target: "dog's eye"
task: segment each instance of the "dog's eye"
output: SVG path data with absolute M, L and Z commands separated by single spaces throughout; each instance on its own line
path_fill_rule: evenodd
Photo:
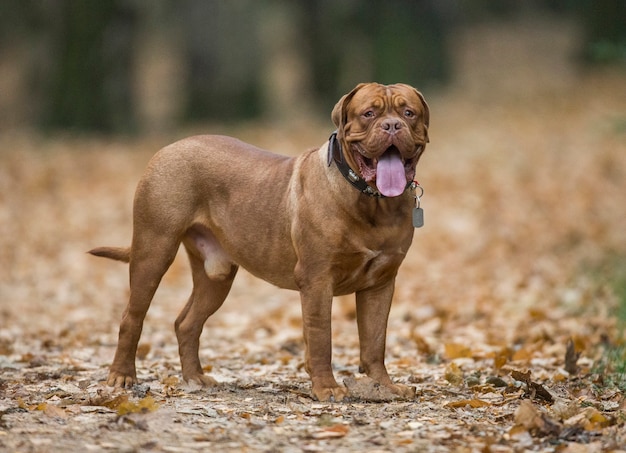
M 415 116 L 415 114 L 412 110 L 408 109 L 407 108 L 404 112 L 404 116 L 408 118 L 411 118 Z
M 373 110 L 369 110 L 363 113 L 363 117 L 368 118 L 372 118 L 374 117 L 374 113 Z

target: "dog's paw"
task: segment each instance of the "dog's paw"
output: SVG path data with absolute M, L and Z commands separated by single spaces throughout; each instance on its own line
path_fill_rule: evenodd
M 134 385 L 138 383 L 136 376 L 126 374 L 114 371 L 110 371 L 107 380 L 107 385 L 111 387 L 126 388 L 130 388 Z
M 342 386 L 324 387 L 315 387 L 315 385 L 312 389 L 312 393 L 314 398 L 321 402 L 331 401 L 338 402 L 342 401 L 349 393 L 347 388 Z

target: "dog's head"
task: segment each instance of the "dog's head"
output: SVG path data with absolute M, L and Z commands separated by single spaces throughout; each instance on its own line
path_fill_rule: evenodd
M 348 164 L 369 184 L 375 184 L 379 192 L 386 196 L 397 196 L 403 193 L 408 181 L 413 180 L 417 163 L 428 142 L 429 108 L 421 93 L 411 86 L 403 84 L 383 85 L 376 83 L 368 83 L 359 85 L 339 100 L 332 112 L 332 119 L 337 127 L 339 140 L 341 141 Z

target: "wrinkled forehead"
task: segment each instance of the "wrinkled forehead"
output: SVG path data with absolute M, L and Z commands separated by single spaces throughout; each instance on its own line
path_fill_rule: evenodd
M 371 84 L 365 86 L 356 92 L 351 103 L 353 107 L 360 108 L 370 107 L 379 108 L 401 107 L 408 104 L 417 108 L 421 106 L 421 102 L 415 90 L 407 86 L 399 84 L 389 85 Z

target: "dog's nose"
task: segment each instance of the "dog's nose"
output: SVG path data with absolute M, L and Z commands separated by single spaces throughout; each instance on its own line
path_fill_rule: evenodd
M 382 129 L 386 131 L 391 134 L 393 134 L 397 132 L 402 126 L 402 124 L 400 120 L 392 118 L 388 118 L 390 119 L 385 119 L 381 124 Z

